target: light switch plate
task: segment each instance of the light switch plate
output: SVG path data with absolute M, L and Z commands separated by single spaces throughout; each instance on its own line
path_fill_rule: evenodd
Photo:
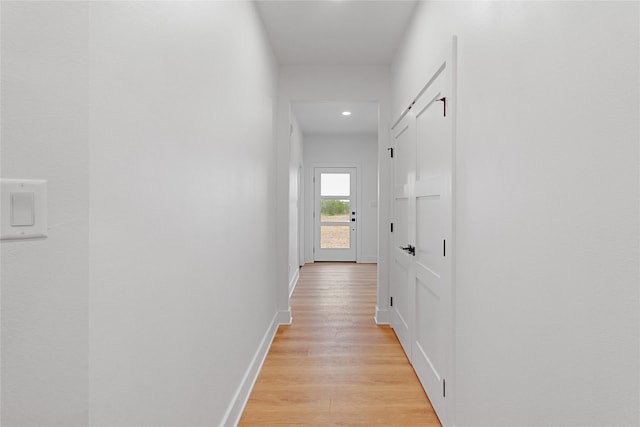
M 41 238 L 47 236 L 48 227 L 47 222 L 47 180 L 1 179 L 0 205 L 1 221 L 1 231 L 0 236 L 1 240 L 16 239 Z
M 35 205 L 35 196 L 34 192 L 21 191 L 19 192 L 10 192 L 10 212 L 11 216 L 10 223 L 11 227 L 22 227 L 35 225 L 35 211 L 34 213 Z

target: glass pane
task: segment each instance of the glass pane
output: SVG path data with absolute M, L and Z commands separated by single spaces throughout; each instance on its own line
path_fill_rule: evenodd
M 346 249 L 350 248 L 350 226 L 320 226 L 320 247 L 323 249 Z
M 348 200 L 323 199 L 321 202 L 321 222 L 350 222 L 350 201 Z
M 350 173 L 321 173 L 320 192 L 322 196 L 350 196 Z

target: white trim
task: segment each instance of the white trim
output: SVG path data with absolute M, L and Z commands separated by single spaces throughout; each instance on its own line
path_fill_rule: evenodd
M 306 224 L 305 211 L 306 207 L 305 202 L 305 177 L 304 162 L 302 158 L 298 171 L 298 247 L 298 270 L 305 264 L 305 230 Z
M 389 325 L 389 310 L 385 309 L 380 309 L 376 304 L 375 317 L 375 323 L 378 325 Z
M 277 319 L 277 324 L 280 325 L 291 325 L 292 323 L 291 307 L 289 306 L 287 310 L 283 310 L 279 311 L 276 313 Z
M 299 279 L 300 275 L 300 268 L 297 268 L 294 274 L 289 283 L 289 298 L 291 298 L 291 297 Z
M 236 426 L 239 422 L 250 395 L 263 365 L 279 326 L 277 321 L 278 317 L 278 313 L 276 313 L 259 346 L 235 393 L 233 398 L 221 422 L 220 426 Z
M 371 255 L 367 256 L 362 256 L 358 259 L 357 263 L 377 263 L 377 256 L 373 255 L 374 256 Z

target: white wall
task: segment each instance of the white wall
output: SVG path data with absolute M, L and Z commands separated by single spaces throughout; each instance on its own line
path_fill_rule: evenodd
M 91 4 L 91 93 L 90 164 L 91 168 L 90 311 L 90 421 L 92 425 L 215 425 L 220 423 L 262 339 L 272 326 L 275 309 L 275 227 L 275 160 L 272 128 L 277 68 L 252 2 L 106 2 Z
M 2 324 L 2 420 L 2 426 L 87 426 L 88 372 L 88 247 L 89 235 L 88 88 L 88 8 L 86 4 L 72 2 L 64 4 L 2 1 L 2 90 L 1 94 L 2 122 L 2 142 L 1 153 L 3 178 L 35 178 L 48 180 L 48 204 L 49 234 L 46 239 L 23 241 L 1 241 Z
M 32 426 L 216 425 L 235 422 L 275 327 L 275 171 L 274 118 L 277 66 L 251 2 L 131 2 L 2 2 L 2 176 L 9 178 L 41 178 L 49 180 L 50 237 L 40 241 L 2 243 L 2 426 Z
M 302 195 L 300 185 L 300 170 L 303 165 L 303 137 L 295 115 L 291 111 L 290 159 L 289 168 L 289 264 L 288 272 L 289 286 L 289 294 L 293 291 L 299 276 L 299 269 L 304 260 L 300 258 L 301 249 L 300 247 L 301 232 L 304 222 L 304 218 L 301 212 Z
M 378 224 L 377 206 L 378 196 L 378 158 L 377 135 L 304 135 L 305 192 L 306 196 L 305 221 L 305 256 L 306 262 L 313 262 L 314 228 L 313 216 L 314 190 L 313 178 L 314 174 L 314 167 L 332 164 L 342 164 L 357 165 L 358 169 L 357 186 L 360 191 L 358 198 L 359 203 L 358 210 L 358 262 L 377 262 Z
M 426 2 L 421 4 L 392 69 L 393 111 L 399 114 L 425 83 L 436 54 L 453 33 L 459 36 L 457 169 L 456 259 L 456 424 L 461 426 L 566 425 L 639 425 L 639 253 L 638 95 L 639 17 L 638 2 Z
M 368 101 L 379 102 L 380 111 L 378 135 L 379 181 L 387 184 L 389 163 L 387 157 L 389 118 L 389 68 L 385 66 L 312 66 L 290 65 L 280 67 L 278 95 L 277 122 L 277 204 L 278 208 L 277 221 L 277 281 L 278 285 L 277 305 L 282 321 L 290 315 L 287 275 L 289 217 L 288 213 L 289 175 L 287 166 L 290 162 L 290 140 L 289 136 L 290 116 L 290 103 L 298 101 Z M 378 228 L 379 234 L 378 292 L 376 318 L 381 323 L 388 323 L 388 265 L 386 253 L 388 249 L 388 212 L 386 208 L 389 195 L 389 188 L 381 185 L 379 197 L 380 211 Z

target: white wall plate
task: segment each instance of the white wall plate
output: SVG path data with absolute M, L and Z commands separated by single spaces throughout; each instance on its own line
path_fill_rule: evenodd
M 1 240 L 36 238 L 46 237 L 48 228 L 47 221 L 47 181 L 39 180 L 1 179 L 0 207 L 1 219 L 1 232 L 0 236 Z

